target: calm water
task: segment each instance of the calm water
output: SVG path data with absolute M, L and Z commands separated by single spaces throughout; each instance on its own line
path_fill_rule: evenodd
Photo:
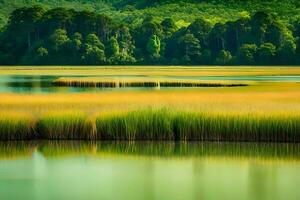
M 156 88 L 94 88 L 83 88 L 61 87 L 56 87 L 52 85 L 52 81 L 60 77 L 61 76 L 45 76 L 17 75 L 13 76 L 9 75 L 0 75 L 0 93 L 5 93 L 9 92 L 16 93 L 66 93 L 89 92 L 94 92 L 116 90 L 150 90 Z M 270 81 L 277 82 L 275 81 L 286 82 L 300 82 L 300 76 L 186 76 L 188 77 L 182 76 L 169 76 L 163 77 L 160 78 L 180 79 L 187 80 L 224 80 L 235 81 L 233 80 L 242 81 Z M 119 78 L 140 78 L 145 76 L 129 76 L 90 76 L 88 77 Z M 66 77 L 85 77 L 83 76 L 63 76 Z
M 102 199 L 123 200 L 160 199 L 193 199 L 252 200 L 300 199 L 300 145 L 274 144 L 187 143 L 153 143 L 147 142 L 127 143 L 50 142 L 26 143 L 22 142 L 14 143 L 0 143 L 0 199 L 7 200 L 21 199 L 40 200 L 47 199 L 51 200 Z

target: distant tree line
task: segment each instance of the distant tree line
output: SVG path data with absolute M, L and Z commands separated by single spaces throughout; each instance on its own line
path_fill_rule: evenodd
M 288 26 L 280 21 L 275 15 L 259 11 L 250 17 L 242 18 L 236 21 L 230 21 L 213 25 L 204 19 L 198 19 L 186 27 L 179 28 L 171 18 L 167 18 L 160 22 L 156 21 L 150 16 L 146 17 L 140 25 L 134 27 L 118 23 L 104 15 L 86 11 L 78 11 L 61 8 L 47 10 L 39 6 L 17 8 L 11 15 L 8 23 L 0 32 L 0 65 L 112 65 L 147 64 L 180 65 L 293 65 L 300 64 L 300 44 L 298 39 L 300 35 L 300 22 Z

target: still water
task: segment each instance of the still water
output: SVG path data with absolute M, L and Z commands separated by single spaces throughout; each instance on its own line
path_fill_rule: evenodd
M 51 83 L 56 79 L 61 77 L 59 76 L 51 76 L 29 75 L 0 75 L 0 93 L 64 93 L 92 92 L 106 91 L 115 90 L 150 90 L 155 88 L 90 88 L 86 88 L 64 87 L 56 87 Z M 300 76 L 160 76 L 155 78 L 161 78 L 175 80 L 212 80 L 245 81 L 261 81 L 284 82 L 300 82 Z M 125 75 L 124 76 L 118 75 L 107 75 L 105 76 L 63 76 L 68 78 L 77 77 L 94 77 L 107 79 L 108 78 L 142 78 L 147 76 L 139 75 L 131 75 L 133 76 Z
M 54 200 L 84 200 L 103 199 L 114 200 L 123 199 L 128 200 L 155 199 L 163 200 L 190 199 L 198 200 L 202 199 L 243 200 L 275 200 L 279 199 L 290 200 L 300 200 L 299 186 L 300 182 L 300 145 L 286 144 L 259 144 L 237 143 L 179 143 L 139 142 L 132 143 L 122 142 L 115 143 L 105 142 L 54 142 L 45 141 L 33 143 L 24 142 L 0 143 L 0 200 L 16 200 L 20 199 L 41 200 L 45 199 Z

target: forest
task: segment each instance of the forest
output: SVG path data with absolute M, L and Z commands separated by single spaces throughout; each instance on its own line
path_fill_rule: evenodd
M 117 19 L 106 13 L 62 7 L 50 8 L 38 5 L 26 7 L 20 7 L 11 12 L 6 23 L 2 28 L 0 34 L 0 65 L 135 65 L 139 64 L 146 65 L 295 65 L 300 64 L 299 53 L 300 20 L 285 20 L 279 15 L 270 11 L 257 11 L 226 20 L 216 21 L 200 16 L 183 25 L 178 18 L 170 17 L 157 18 L 157 15 L 145 14 L 140 18 L 142 22 L 132 23 Z M 137 5 L 146 7 L 151 4 L 133 4 L 134 10 Z M 121 1 L 114 1 L 115 5 L 122 6 Z

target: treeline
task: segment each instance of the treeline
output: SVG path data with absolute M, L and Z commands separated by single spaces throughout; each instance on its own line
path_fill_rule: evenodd
M 19 8 L 12 12 L 8 23 L 0 33 L 0 65 L 104 65 L 108 64 L 115 65 L 135 64 L 194 65 L 275 65 L 284 64 L 289 65 L 300 64 L 299 51 L 300 44 L 298 38 L 300 34 L 300 23 L 295 23 L 288 27 L 275 16 L 264 12 L 258 12 L 249 17 L 245 17 L 238 20 L 213 25 L 206 20 L 202 18 L 196 20 L 188 26 L 179 28 L 171 18 L 167 18 L 161 21 L 157 21 L 150 16 L 145 17 L 142 23 L 137 26 L 125 25 L 114 21 L 108 16 L 91 12 L 70 10 L 63 8 L 58 8 L 47 10 L 39 6 Z

